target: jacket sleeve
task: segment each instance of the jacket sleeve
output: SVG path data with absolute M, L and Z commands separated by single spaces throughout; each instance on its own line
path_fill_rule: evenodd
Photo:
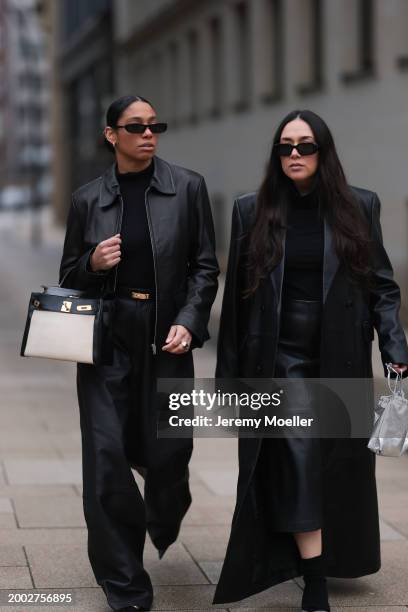
M 399 319 L 400 297 L 400 289 L 393 277 L 393 269 L 387 254 L 384 248 L 380 220 L 380 211 L 381 205 L 378 196 L 374 193 L 371 224 L 371 235 L 373 242 L 373 267 L 374 275 L 371 293 L 371 309 L 374 323 L 378 336 L 382 361 L 384 365 L 389 362 L 395 363 L 408 364 L 408 348 L 404 331 Z
M 235 201 L 232 214 L 231 235 L 228 262 L 223 297 L 217 348 L 216 378 L 236 378 L 239 374 L 238 351 L 238 317 L 240 282 L 240 255 L 241 239 L 243 235 L 243 225 L 238 205 Z
M 63 252 L 60 266 L 59 281 L 61 286 L 78 290 L 101 289 L 109 271 L 94 272 L 90 267 L 89 259 L 95 247 L 88 249 L 84 246 L 83 233 L 83 229 L 77 205 L 73 196 L 71 206 L 68 214 Z
M 218 286 L 217 278 L 219 273 L 219 269 L 215 251 L 215 236 L 212 215 L 206 185 L 202 176 L 197 189 L 194 204 L 194 225 L 191 229 L 192 233 L 188 271 L 187 294 L 184 306 L 179 311 L 173 325 L 184 325 L 193 334 L 192 348 L 201 347 L 209 337 L 207 327 L 212 305 L 215 298 Z

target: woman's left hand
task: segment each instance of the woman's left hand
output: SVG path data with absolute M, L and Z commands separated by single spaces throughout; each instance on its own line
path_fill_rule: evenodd
M 172 325 L 166 339 L 166 344 L 162 348 L 162 350 L 175 354 L 183 354 L 189 351 L 191 346 L 192 334 L 184 326 L 180 325 Z
M 407 370 L 408 369 L 408 365 L 406 364 L 391 364 L 394 370 L 401 374 Z

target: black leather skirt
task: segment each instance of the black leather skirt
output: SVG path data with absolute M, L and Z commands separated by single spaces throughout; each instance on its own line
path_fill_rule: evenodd
M 260 456 L 261 484 L 267 505 L 268 522 L 272 530 L 282 532 L 299 532 L 315 530 L 322 527 L 321 447 L 319 438 L 264 438 Z M 321 314 L 321 301 L 287 300 L 282 305 L 280 330 L 275 374 L 275 378 L 319 378 L 319 361 Z

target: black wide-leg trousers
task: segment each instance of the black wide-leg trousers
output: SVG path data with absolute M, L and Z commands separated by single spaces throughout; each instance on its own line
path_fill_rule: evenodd
M 154 320 L 154 301 L 117 298 L 113 328 L 114 353 L 112 365 L 96 366 L 78 363 L 77 384 L 82 442 L 83 478 L 83 504 L 88 533 L 88 555 L 97 582 L 103 588 L 109 604 L 115 610 L 128 605 L 151 607 L 153 597 L 151 580 L 143 565 L 143 551 L 147 529 L 156 548 L 162 553 L 177 537 L 182 519 L 191 503 L 188 479 L 188 464 L 192 449 L 191 442 L 187 440 L 177 446 L 178 440 L 157 440 L 157 419 L 155 393 L 156 370 L 151 348 Z M 144 500 L 136 482 L 130 467 L 137 467 L 145 479 Z

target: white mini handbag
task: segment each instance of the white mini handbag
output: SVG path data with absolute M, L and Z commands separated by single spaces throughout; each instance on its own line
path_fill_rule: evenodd
M 388 373 L 387 380 L 391 395 L 387 395 L 381 396 L 375 409 L 374 428 L 368 444 L 368 448 L 378 455 L 397 457 L 408 451 L 408 400 L 405 396 L 402 380 L 402 375 L 393 368 L 390 364 L 386 364 Z M 395 378 L 391 380 L 391 371 L 395 374 Z
M 111 319 L 113 312 L 113 301 L 99 297 L 89 297 L 86 292 L 54 286 L 43 286 L 43 292 L 32 292 L 29 302 L 27 318 L 20 352 L 21 356 L 64 360 L 97 365 L 111 362 L 112 358 L 111 325 Z

